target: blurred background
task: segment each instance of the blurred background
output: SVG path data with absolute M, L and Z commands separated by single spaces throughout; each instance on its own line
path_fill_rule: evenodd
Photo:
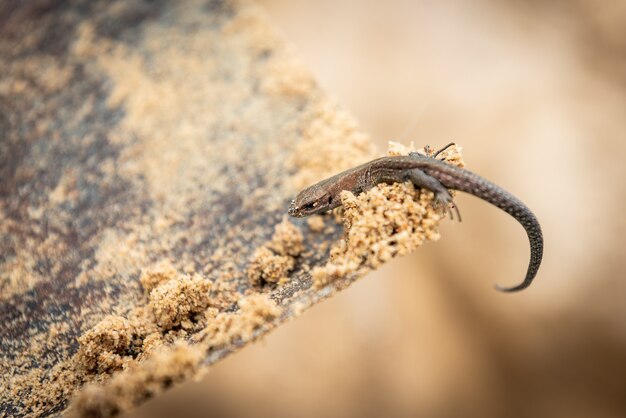
M 546 243 L 543 265 L 533 286 L 517 295 L 494 292 L 493 284 L 511 285 L 521 280 L 528 262 L 528 244 L 522 228 L 504 213 L 468 195 L 457 197 L 464 223 L 444 222 L 441 241 L 427 244 L 415 254 L 391 262 L 342 293 L 306 312 L 301 318 L 278 328 L 262 341 L 220 362 L 199 382 L 182 385 L 149 402 L 128 416 L 311 417 L 460 417 L 626 417 L 626 252 L 624 247 L 626 188 L 626 2 L 581 0 L 561 1 L 453 1 L 261 0 L 271 20 L 295 46 L 324 88 L 351 110 L 384 154 L 388 140 L 438 147 L 453 141 L 461 144 L 467 167 L 513 192 L 534 210 L 543 226 Z

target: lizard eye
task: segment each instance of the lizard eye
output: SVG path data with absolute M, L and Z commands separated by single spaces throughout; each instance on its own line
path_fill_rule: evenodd
M 328 205 L 331 205 L 332 204 L 332 200 L 333 200 L 332 196 L 329 196 L 328 199 Z

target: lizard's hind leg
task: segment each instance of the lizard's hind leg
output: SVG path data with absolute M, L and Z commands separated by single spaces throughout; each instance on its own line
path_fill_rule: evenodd
M 412 157 L 418 157 L 416 156 L 424 157 L 435 158 L 450 147 L 454 145 L 456 145 L 453 141 L 442 148 L 436 151 L 433 151 L 431 147 L 428 145 L 424 146 L 424 154 L 420 153 L 421 152 L 413 151 L 408 154 L 408 155 Z
M 435 205 L 441 205 L 450 215 L 451 219 L 454 219 L 450 206 L 454 207 L 459 221 L 461 221 L 461 217 L 460 212 L 452 197 L 446 188 L 435 178 L 427 174 L 423 171 L 419 169 L 412 169 L 406 171 L 406 178 L 412 182 L 416 187 L 425 188 L 432 191 L 435 195 Z
M 432 158 L 436 158 L 438 155 L 446 150 L 450 147 L 456 145 L 454 142 L 451 142 L 439 150 L 435 152 L 432 156 Z

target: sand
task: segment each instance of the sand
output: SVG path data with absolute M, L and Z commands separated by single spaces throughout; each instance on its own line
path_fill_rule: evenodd
M 210 365 L 258 338 L 392 258 L 413 250 L 427 240 L 436 240 L 442 212 L 431 207 L 432 193 L 417 191 L 409 184 L 383 185 L 357 197 L 347 192 L 341 197 L 345 209 L 309 219 L 286 219 L 286 208 L 299 189 L 379 155 L 353 118 L 323 92 L 289 45 L 277 35 L 258 8 L 246 2 L 192 2 L 89 4 L 81 9 L 68 4 L 48 8 L 40 1 L 19 8 L 0 30 L 0 114 L 6 115 L 1 155 L 0 258 L 0 373 L 0 414 L 19 416 L 54 416 L 65 412 L 74 416 L 110 416 L 129 409 L 180 381 L 202 375 Z M 455 150 L 445 154 L 449 162 L 459 161 Z M 392 152 L 408 151 L 395 144 Z

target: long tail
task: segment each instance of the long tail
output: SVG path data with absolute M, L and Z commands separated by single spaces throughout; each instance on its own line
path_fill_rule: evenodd
M 512 287 L 503 287 L 496 285 L 497 290 L 508 292 L 513 292 L 525 289 L 531 284 L 537 273 L 541 263 L 543 254 L 543 235 L 539 222 L 531 210 L 520 200 L 505 190 L 486 179 L 465 169 L 459 168 L 437 160 L 431 159 L 426 167 L 420 167 L 424 172 L 440 181 L 447 188 L 462 191 L 476 196 L 490 203 L 506 212 L 518 221 L 524 228 L 528 236 L 530 247 L 530 259 L 526 275 L 522 283 Z

